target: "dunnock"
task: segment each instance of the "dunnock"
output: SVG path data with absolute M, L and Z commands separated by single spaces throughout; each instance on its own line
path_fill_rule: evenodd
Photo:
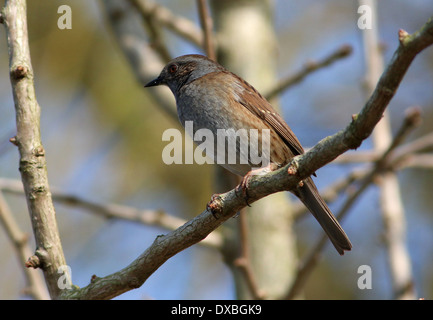
M 258 129 L 258 139 L 262 138 L 261 133 L 263 129 L 268 129 L 270 140 L 269 165 L 259 170 L 274 170 L 286 164 L 295 156 L 304 153 L 302 146 L 288 125 L 261 94 L 244 80 L 230 72 L 220 65 L 204 56 L 198 55 L 185 55 L 174 59 L 166 65 L 158 77 L 144 86 L 149 87 L 165 84 L 170 88 L 176 99 L 178 115 L 181 122 L 185 127 L 185 121 L 192 121 L 194 133 L 201 129 L 209 129 L 216 138 L 218 129 L 232 129 L 232 133 L 242 129 L 248 132 L 254 132 L 249 129 Z M 342 228 L 320 195 L 312 179 L 309 177 L 300 183 L 298 187 L 292 191 L 304 204 L 318 221 L 339 253 L 343 255 L 345 250 L 350 250 L 352 246 L 350 241 Z M 241 187 L 246 189 L 248 180 L 252 173 L 253 162 L 237 162 L 220 164 L 233 173 L 244 177 Z M 241 158 L 241 148 L 238 141 L 236 147 L 236 160 Z M 251 148 L 260 148 L 260 143 L 255 146 L 251 143 L 247 142 Z M 251 141 L 252 136 L 247 133 L 247 141 Z M 215 148 L 219 142 L 215 138 Z

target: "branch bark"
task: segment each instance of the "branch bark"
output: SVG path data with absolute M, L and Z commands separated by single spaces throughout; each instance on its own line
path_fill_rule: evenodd
M 352 47 L 348 45 L 342 45 L 329 55 L 322 59 L 317 61 L 310 61 L 304 64 L 303 68 L 297 72 L 293 74 L 289 75 L 278 81 L 276 85 L 266 93 L 264 95 L 268 101 L 269 100 L 273 99 L 280 94 L 292 86 L 302 81 L 302 80 L 313 72 L 328 66 L 340 59 L 347 57 L 352 53 Z
M 289 196 L 285 193 L 279 193 L 262 200 L 250 208 L 245 208 L 248 233 L 255 236 L 249 237 L 247 244 L 243 241 L 237 227 L 230 226 L 240 223 L 241 219 L 234 219 L 225 223 L 223 232 L 226 236 L 222 252 L 225 260 L 233 274 L 237 299 L 253 299 L 266 293 L 266 299 L 274 299 L 282 295 L 291 283 L 296 270 L 298 257 Z M 253 0 L 248 1 L 232 0 L 211 0 L 211 5 L 218 47 L 217 55 L 220 63 L 246 80 L 261 92 L 266 92 L 274 83 L 277 77 L 277 42 L 274 25 L 275 8 L 273 1 Z M 238 267 L 238 257 L 243 255 L 246 246 L 248 246 L 248 258 L 247 269 Z M 277 109 L 279 104 L 274 100 L 273 105 Z M 237 232 L 228 232 L 229 227 Z M 245 272 L 248 268 L 248 277 Z M 222 177 L 217 175 L 217 180 Z
M 135 76 L 143 85 L 153 79 L 162 69 L 165 63 L 160 57 L 151 47 L 148 42 L 147 36 L 142 27 L 141 19 L 136 10 L 128 1 L 104 0 L 102 3 L 111 25 L 118 44 L 129 61 Z M 164 88 L 155 88 L 155 90 L 150 90 L 149 93 L 159 106 L 167 115 L 178 123 L 175 102 L 170 92 Z
M 354 116 L 350 124 L 343 130 L 332 136 L 325 138 L 314 147 L 303 155 L 297 157 L 285 167 L 263 176 L 255 176 L 250 180 L 249 189 L 249 202 L 252 203 L 272 193 L 295 188 L 299 181 L 309 176 L 347 150 L 359 147 L 363 140 L 369 136 L 380 119 L 414 58 L 421 51 L 433 43 L 433 20 L 431 19 L 417 32 L 412 35 L 400 34 L 400 44 L 388 66 L 382 75 L 372 95 L 358 116 Z M 94 277 L 89 285 L 80 289 L 75 288 L 64 292 L 61 298 L 70 299 L 108 299 L 142 285 L 150 275 L 172 256 L 205 238 L 209 234 L 246 205 L 243 196 L 233 190 L 223 194 L 213 197 L 207 209 L 199 215 L 171 233 L 157 237 L 152 245 L 127 267 L 115 273 L 102 278 Z M 294 174 L 288 175 L 287 171 L 289 167 L 296 170 Z
M 38 300 L 49 300 L 49 295 L 44 280 L 41 274 L 36 272 L 35 271 L 25 267 L 24 262 L 32 253 L 29 245 L 28 244 L 28 236 L 21 231 L 1 191 L 0 194 L 0 222 L 3 226 L 8 236 L 13 244 L 22 268 L 24 269 L 24 274 L 26 279 L 27 285 L 25 292 L 29 295 Z
M 346 200 L 336 215 L 339 221 L 345 216 L 354 203 L 373 182 L 378 175 L 388 172 L 392 172 L 392 153 L 395 149 L 403 140 L 419 123 L 420 114 L 418 110 L 413 110 L 413 112 L 409 113 L 404 120 L 403 124 L 390 144 L 379 159 L 375 162 L 373 167 L 361 175 L 358 187 L 350 193 Z M 322 250 L 328 240 L 325 234 L 321 238 L 304 260 L 301 265 L 293 285 L 288 292 L 286 299 L 293 299 L 297 297 L 314 268 L 320 260 Z
M 40 108 L 35 97 L 34 78 L 28 41 L 26 11 L 26 0 L 5 1 L 2 13 L 3 22 L 6 28 L 7 41 L 9 52 L 9 69 L 16 114 L 17 135 L 14 142 L 18 146 L 20 157 L 19 166 L 37 247 L 35 255 L 39 258 L 51 298 L 58 298 L 60 290 L 57 284 L 58 278 L 62 275 L 58 273 L 59 267 L 66 265 L 58 231 L 54 207 L 52 201 L 48 182 L 45 153 L 41 140 L 40 131 Z
M 132 0 L 138 7 L 140 14 L 144 16 L 152 16 L 155 22 L 171 31 L 197 47 L 202 48 L 204 41 L 204 35 L 194 22 L 190 20 L 175 14 L 165 7 L 159 4 L 152 1 L 146 0 Z
M 212 18 L 210 15 L 209 10 L 207 6 L 206 0 L 197 0 L 197 5 L 199 13 L 200 21 L 203 31 L 204 36 L 204 40 L 203 47 L 208 57 L 213 60 L 216 61 L 215 43 L 213 33 L 212 34 L 213 24 Z
M 169 230 L 174 230 L 185 223 L 186 220 L 170 214 L 161 210 L 154 210 L 138 209 L 133 207 L 111 203 L 100 203 L 88 200 L 75 195 L 63 192 L 54 187 L 51 187 L 52 200 L 56 203 L 78 207 L 99 215 L 108 219 L 120 219 L 140 223 L 146 225 L 155 226 Z M 24 192 L 22 185 L 18 180 L 4 178 L 0 178 L 0 192 L 22 195 Z M 223 240 L 221 234 L 214 233 L 201 242 L 202 245 L 216 249 L 221 248 Z
M 392 171 L 388 171 L 383 173 L 379 183 L 380 189 L 380 201 L 385 234 L 385 245 L 387 249 L 391 277 L 393 285 L 394 296 L 399 299 L 415 299 L 416 295 L 414 290 L 411 263 L 408 251 L 406 245 L 406 224 L 403 204 L 401 198 L 400 188 L 396 173 Z M 367 5 L 371 8 L 373 27 L 374 28 L 363 30 L 363 37 L 366 65 L 365 93 L 368 96 L 374 89 L 375 84 L 383 69 L 383 59 L 379 42 L 378 30 L 377 9 L 375 0 L 360 0 L 360 4 Z M 376 127 L 373 133 L 373 144 L 376 151 L 382 152 L 388 147 L 392 139 L 389 112 L 384 112 L 383 117 Z M 405 32 L 400 31 L 401 42 L 405 36 Z

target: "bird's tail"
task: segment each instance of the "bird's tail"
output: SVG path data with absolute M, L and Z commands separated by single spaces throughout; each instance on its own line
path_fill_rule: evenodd
M 330 239 L 336 249 L 340 255 L 343 255 L 345 250 L 349 251 L 353 247 L 348 237 L 339 223 L 330 210 L 325 202 L 320 195 L 312 179 L 308 178 L 303 181 L 303 185 L 298 187 L 294 192 L 295 194 L 304 204 L 310 211 L 322 227 Z

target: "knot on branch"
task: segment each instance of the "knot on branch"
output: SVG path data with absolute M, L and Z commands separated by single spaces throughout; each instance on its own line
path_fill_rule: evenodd
M 25 263 L 25 267 L 29 268 L 33 268 L 36 269 L 41 267 L 41 262 L 38 256 L 36 255 L 32 255 L 34 256 L 29 257 L 27 261 Z
M 25 266 L 28 268 L 32 268 L 36 269 L 39 268 L 43 269 L 49 264 L 48 259 L 49 261 L 48 254 L 45 250 L 41 249 L 36 249 L 35 254 L 28 258 L 29 259 L 25 262 Z
M 128 287 L 134 289 L 139 288 L 141 285 L 142 284 L 137 277 L 132 277 L 128 279 L 127 282 Z
M 212 194 L 211 200 L 207 203 L 206 210 L 212 213 L 216 220 L 218 218 L 218 214 L 221 214 L 222 212 L 222 203 L 221 198 L 219 194 L 214 194 L 213 196 Z
M 18 146 L 18 141 L 16 136 L 12 137 L 8 140 L 13 144 L 13 145 Z
M 298 172 L 298 163 L 295 161 L 291 161 L 288 166 L 287 171 L 288 175 L 292 176 L 296 176 Z
M 25 77 L 28 73 L 28 68 L 24 66 L 20 65 L 13 69 L 12 69 L 11 73 L 11 77 L 16 80 L 19 80 Z
M 33 150 L 34 155 L 37 157 L 44 156 L 45 154 L 45 153 L 44 149 L 42 145 L 41 145 L 37 147 Z

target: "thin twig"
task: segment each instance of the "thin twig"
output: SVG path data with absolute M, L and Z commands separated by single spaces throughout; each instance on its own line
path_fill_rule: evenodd
M 264 95 L 269 101 L 275 97 L 292 86 L 300 82 L 307 76 L 315 71 L 330 65 L 332 63 L 348 56 L 352 53 L 352 47 L 348 45 L 343 45 L 333 52 L 328 56 L 316 62 L 312 61 L 305 63 L 302 69 L 297 72 L 282 79 L 268 92 Z
M 160 57 L 150 46 L 148 42 L 147 36 L 143 29 L 141 19 L 137 17 L 136 10 L 128 3 L 124 1 L 112 0 L 103 0 L 102 4 L 106 10 L 108 18 L 113 29 L 117 42 L 127 58 L 135 75 L 140 82 L 144 84 L 154 79 L 157 74 L 161 71 L 164 65 L 164 61 Z M 147 93 L 152 96 L 158 106 L 158 109 L 163 111 L 178 125 L 178 121 L 175 102 L 171 94 L 167 88 L 155 88 L 155 90 L 151 90 Z
M 433 134 L 427 134 L 427 135 L 401 146 L 397 146 L 388 156 L 387 164 L 388 170 L 395 171 L 401 170 L 405 168 L 422 168 L 433 169 L 433 155 L 425 154 L 416 154 L 416 152 L 422 151 L 427 148 L 433 146 Z M 370 172 L 371 168 L 367 164 L 367 167 L 360 168 L 356 168 L 351 172 L 339 180 L 329 186 L 320 193 L 326 202 L 332 202 L 342 193 L 350 187 L 354 183 L 363 179 Z M 420 119 L 420 110 L 417 108 L 409 108 L 401 129 L 405 133 L 404 127 L 407 126 L 411 127 L 418 126 Z M 384 157 L 375 152 L 371 152 L 365 157 L 363 156 L 355 161 L 360 162 L 373 163 L 378 161 Z M 293 206 L 295 220 L 303 216 L 308 209 L 300 202 Z M 394 143 L 398 144 L 401 142 L 394 139 Z M 398 139 L 403 139 L 406 137 L 402 136 Z M 333 163 L 341 163 L 334 160 Z
M 366 168 L 357 168 L 352 171 L 339 180 L 329 186 L 324 190 L 320 192 L 323 199 L 328 203 L 335 201 L 340 194 L 348 190 L 353 184 L 362 180 L 367 176 L 371 169 L 371 167 Z M 297 220 L 306 216 L 305 214 L 308 210 L 301 202 L 297 202 L 297 203 L 293 205 L 293 211 L 294 219 Z
M 375 180 L 376 176 L 384 172 L 388 172 L 394 165 L 390 161 L 392 153 L 408 134 L 420 123 L 419 118 L 420 117 L 419 110 L 413 110 L 412 112 L 408 112 L 399 130 L 392 141 L 389 147 L 386 149 L 381 158 L 376 161 L 374 166 L 369 171 L 362 174 L 362 179 L 359 186 L 356 191 L 352 191 L 337 214 L 337 219 L 341 221 L 355 202 L 363 193 Z M 328 243 L 328 239 L 324 234 L 301 265 L 298 271 L 294 282 L 287 295 L 287 299 L 294 299 L 299 293 L 304 286 L 308 278 L 320 260 L 321 252 L 326 244 Z
M 199 14 L 201 24 L 204 35 L 204 41 L 203 46 L 208 57 L 216 62 L 216 54 L 214 42 L 215 37 L 213 35 L 213 22 L 207 5 L 206 0 L 197 0 L 197 3 Z
M 240 268 L 243 274 L 249 289 L 252 295 L 253 299 L 265 299 L 266 295 L 259 287 L 252 267 L 250 254 L 248 246 L 249 240 L 247 217 L 247 212 L 244 207 L 239 214 L 239 225 L 241 248 L 241 253 L 239 257 L 234 261 L 234 265 Z
M 138 1 L 134 0 L 139 8 L 139 12 L 143 15 L 148 16 L 150 15 L 155 22 L 171 31 L 200 48 L 202 47 L 203 43 L 204 36 L 201 30 L 197 27 L 195 23 L 183 17 L 176 15 L 165 7 L 159 4 L 152 1 L 146 0 L 140 0 Z
M 13 245 L 19 260 L 19 264 L 23 269 L 27 284 L 26 293 L 35 299 L 40 300 L 48 300 L 50 297 L 43 278 L 39 272 L 25 267 L 24 261 L 33 254 L 28 243 L 28 236 L 21 231 L 2 193 L 0 191 L 0 224 L 2 224 L 7 234 Z
M 417 154 L 413 155 L 408 155 L 402 162 L 397 164 L 395 169 L 399 170 L 403 168 L 408 168 L 429 169 L 433 169 L 433 154 Z
M 398 147 L 393 153 L 393 158 L 399 158 L 403 156 L 409 156 L 407 155 L 415 156 L 419 153 L 433 148 L 433 132 L 431 132 L 409 142 L 403 145 Z M 349 164 L 358 163 L 373 162 L 378 160 L 380 156 L 379 152 L 372 150 L 366 151 L 360 151 L 352 152 L 350 151 L 343 154 L 336 158 L 333 162 L 335 164 Z
M 53 187 L 51 189 L 53 201 L 62 204 L 81 208 L 109 219 L 119 219 L 141 223 L 145 225 L 160 227 L 169 230 L 174 230 L 187 222 L 185 220 L 169 214 L 161 210 L 142 210 L 128 206 L 111 203 L 99 203 L 87 200 L 81 197 L 63 192 Z M 4 178 L 0 178 L 0 191 L 22 195 L 24 190 L 18 180 Z M 213 233 L 201 242 L 202 245 L 214 248 L 219 248 L 222 244 L 222 239 L 220 233 Z
M 156 20 L 153 14 L 149 10 L 145 10 L 148 5 L 147 0 L 129 0 L 132 5 L 138 10 L 141 15 L 143 19 L 144 24 L 146 25 L 149 36 L 150 41 L 150 46 L 158 53 L 162 60 L 166 63 L 172 59 L 168 48 L 163 40 L 163 37 L 161 25 Z

